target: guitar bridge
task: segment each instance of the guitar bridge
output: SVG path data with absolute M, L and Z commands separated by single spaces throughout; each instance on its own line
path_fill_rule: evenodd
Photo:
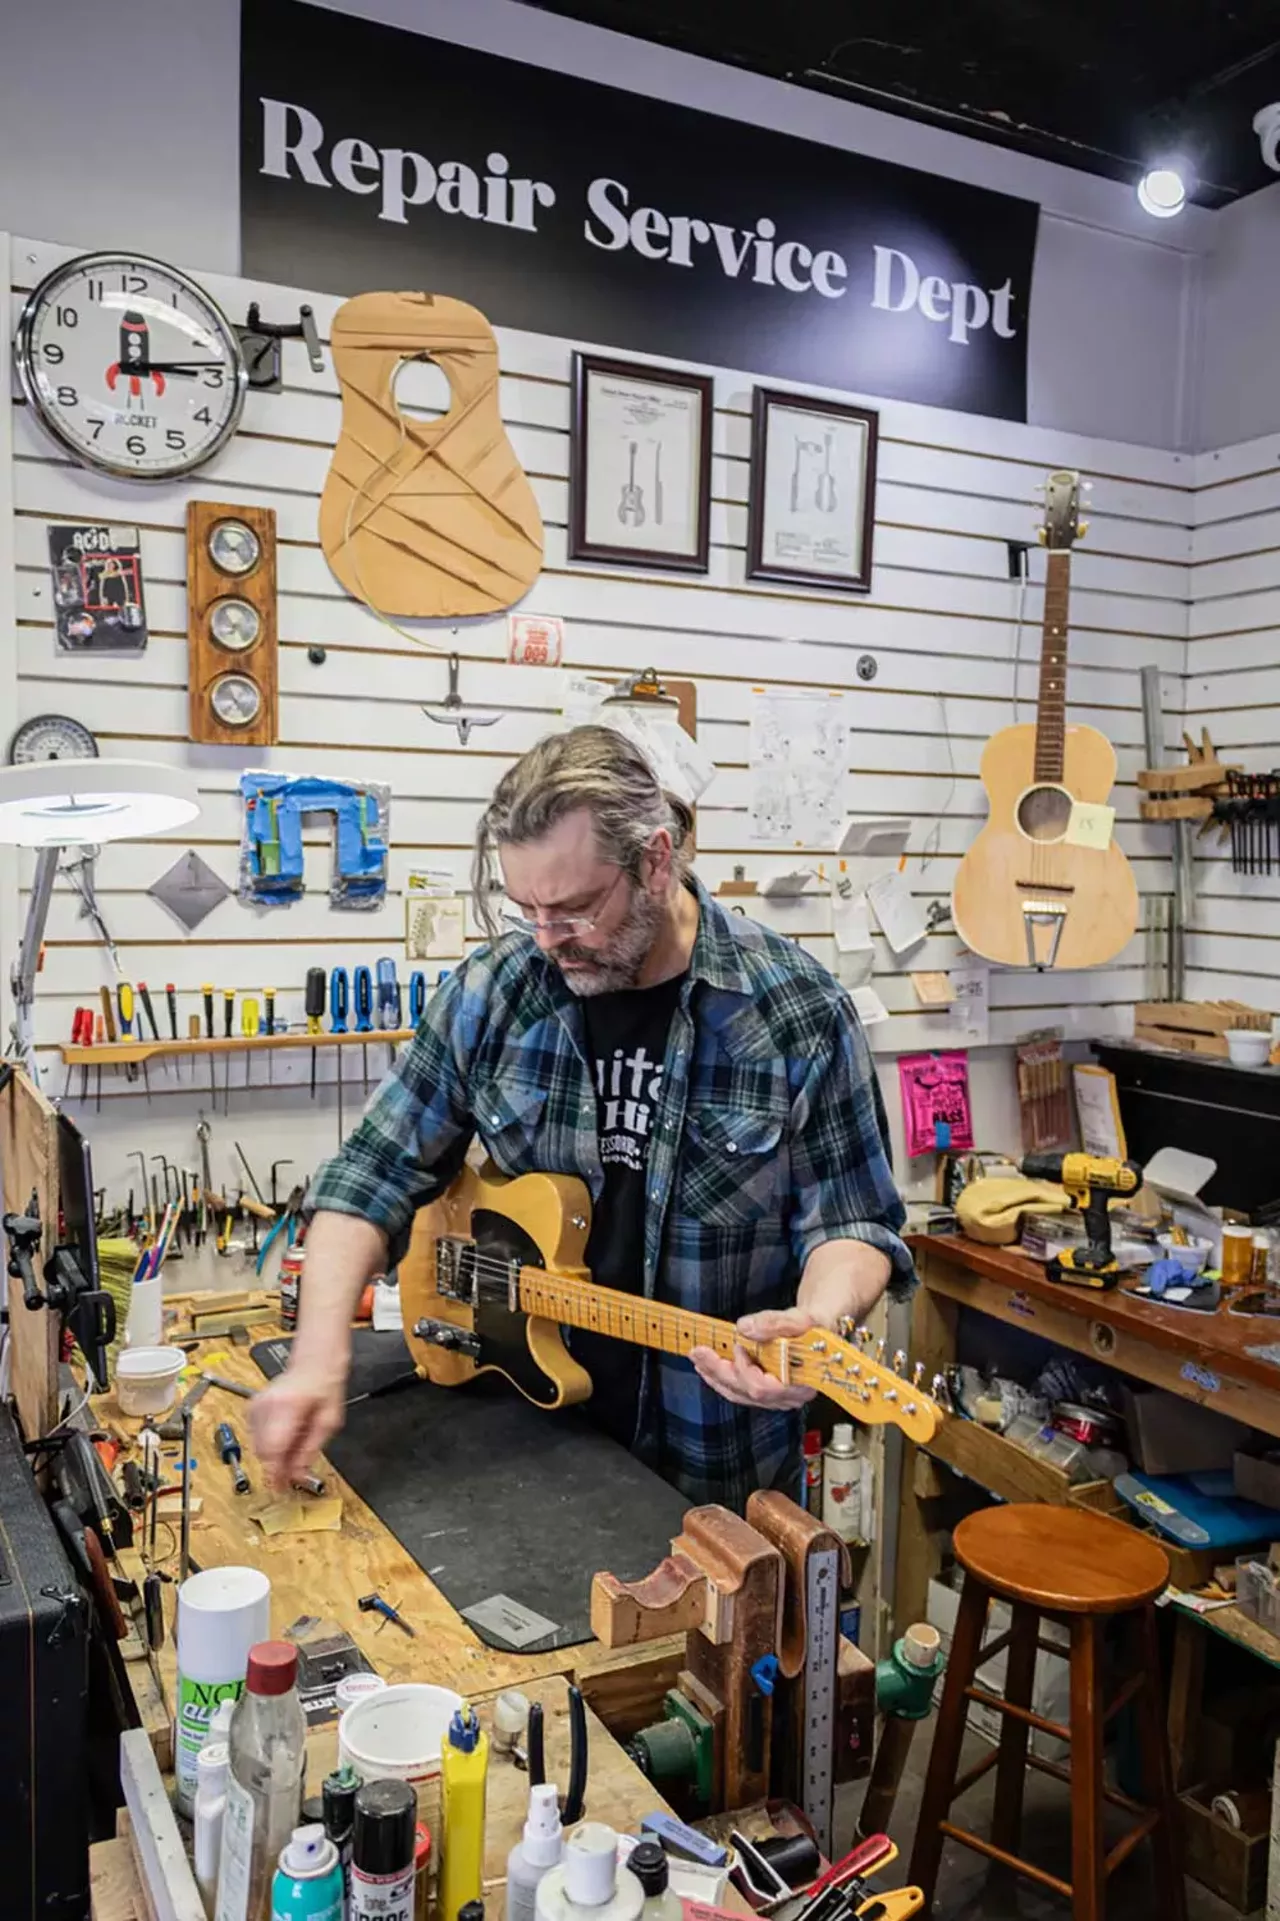
M 1041 969 L 1054 966 L 1067 911 L 1067 903 L 1061 899 L 1045 898 L 1031 898 L 1022 903 L 1022 912 L 1029 965 Z M 1038 957 L 1036 950 L 1036 933 L 1045 928 L 1051 930 L 1047 958 Z

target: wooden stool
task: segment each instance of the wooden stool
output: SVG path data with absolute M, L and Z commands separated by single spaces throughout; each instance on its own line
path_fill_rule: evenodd
M 1154 1542 L 1129 1527 L 1083 1509 L 1038 1504 L 995 1507 L 969 1516 L 954 1531 L 954 1550 L 966 1574 L 909 1872 L 931 1909 L 944 1841 L 949 1838 L 1072 1899 L 1075 1921 L 1102 1921 L 1108 1876 L 1148 1834 L 1152 1837 L 1161 1921 L 1185 1921 L 1185 1898 L 1177 1844 L 1177 1812 L 1164 1724 L 1153 1601 L 1169 1581 L 1166 1555 Z M 1072 1879 L 1069 1884 L 1018 1856 L 1026 1766 L 1030 1765 L 1071 1785 Z M 1070 1728 L 1046 1719 L 1031 1709 L 1036 1656 L 1041 1615 L 1064 1616 L 1070 1629 Z M 1147 1806 L 1104 1785 L 1104 1732 L 1110 1719 L 1131 1700 L 1136 1708 Z M 1103 1698 L 1102 1635 L 1108 1617 L 1129 1613 L 1135 1646 L 1125 1680 L 1109 1704 Z M 997 1771 L 991 1838 L 988 1842 L 951 1823 L 950 1803 L 994 1767 Z M 969 1700 L 1004 1715 L 999 1747 L 957 1779 Z M 1027 1752 L 1031 1728 L 1071 1741 L 1070 1770 Z M 1121 1806 L 1137 1820 L 1108 1855 L 1103 1847 L 1103 1801 Z M 1005 1697 L 1001 1699 L 975 1684 L 978 1665 L 1008 1648 Z M 982 1638 L 992 1597 L 1012 1605 L 1012 1629 L 984 1648 Z

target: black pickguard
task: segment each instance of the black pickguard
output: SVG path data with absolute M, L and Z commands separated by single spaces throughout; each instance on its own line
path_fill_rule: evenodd
M 536 1242 L 511 1220 L 496 1211 L 475 1209 L 470 1229 L 481 1258 L 482 1272 L 489 1272 L 488 1293 L 482 1288 L 474 1313 L 474 1330 L 482 1345 L 477 1367 L 497 1367 L 532 1401 L 541 1407 L 553 1407 L 559 1394 L 557 1385 L 536 1362 L 527 1345 L 528 1316 L 522 1311 L 511 1312 L 504 1296 L 499 1297 L 493 1278 L 494 1262 L 518 1261 L 522 1266 L 545 1267 L 545 1260 Z

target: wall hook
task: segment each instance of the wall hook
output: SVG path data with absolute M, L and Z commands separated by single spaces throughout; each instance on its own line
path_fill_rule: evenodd
M 473 727 L 493 725 L 502 718 L 502 714 L 482 715 L 466 713 L 459 689 L 460 658 L 456 652 L 448 655 L 449 690 L 441 706 L 444 711 L 436 712 L 424 704 L 421 709 L 428 719 L 438 724 L 455 725 L 460 743 L 467 745 Z

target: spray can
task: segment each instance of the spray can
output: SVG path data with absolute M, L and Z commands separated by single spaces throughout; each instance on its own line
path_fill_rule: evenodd
M 807 1511 L 821 1516 L 822 1508 L 823 1458 L 823 1444 L 820 1430 L 814 1429 L 805 1432 L 803 1440 L 804 1488 L 804 1504 Z
M 361 1778 L 351 1766 L 344 1765 L 324 1778 L 322 1786 L 322 1817 L 325 1833 L 336 1849 L 343 1876 L 344 1900 L 349 1906 L 355 1799 Z
M 343 1921 L 344 1900 L 341 1868 L 335 1846 L 325 1835 L 323 1827 L 318 1824 L 298 1827 L 281 1853 L 272 1886 L 271 1921 Z
M 416 1794 L 409 1783 L 391 1780 L 377 1780 L 362 1785 L 355 1794 L 350 1887 L 349 1921 L 412 1921 L 415 1899 Z
M 843 1541 L 855 1542 L 861 1539 L 861 1483 L 859 1459 L 851 1423 L 836 1423 L 824 1456 L 822 1521 Z
M 243 1690 L 250 1648 L 268 1638 L 270 1627 L 270 1583 L 266 1574 L 257 1568 L 231 1566 L 208 1569 L 190 1576 L 179 1588 L 177 1614 L 178 1702 L 176 1720 L 175 1765 L 178 1809 L 188 1817 L 192 1815 L 197 1782 L 197 1757 L 216 1709 L 223 1700 L 237 1701 Z
M 304 1263 L 305 1247 L 298 1245 L 287 1249 L 281 1259 L 279 1267 L 280 1317 L 283 1328 L 291 1331 L 296 1330 Z

